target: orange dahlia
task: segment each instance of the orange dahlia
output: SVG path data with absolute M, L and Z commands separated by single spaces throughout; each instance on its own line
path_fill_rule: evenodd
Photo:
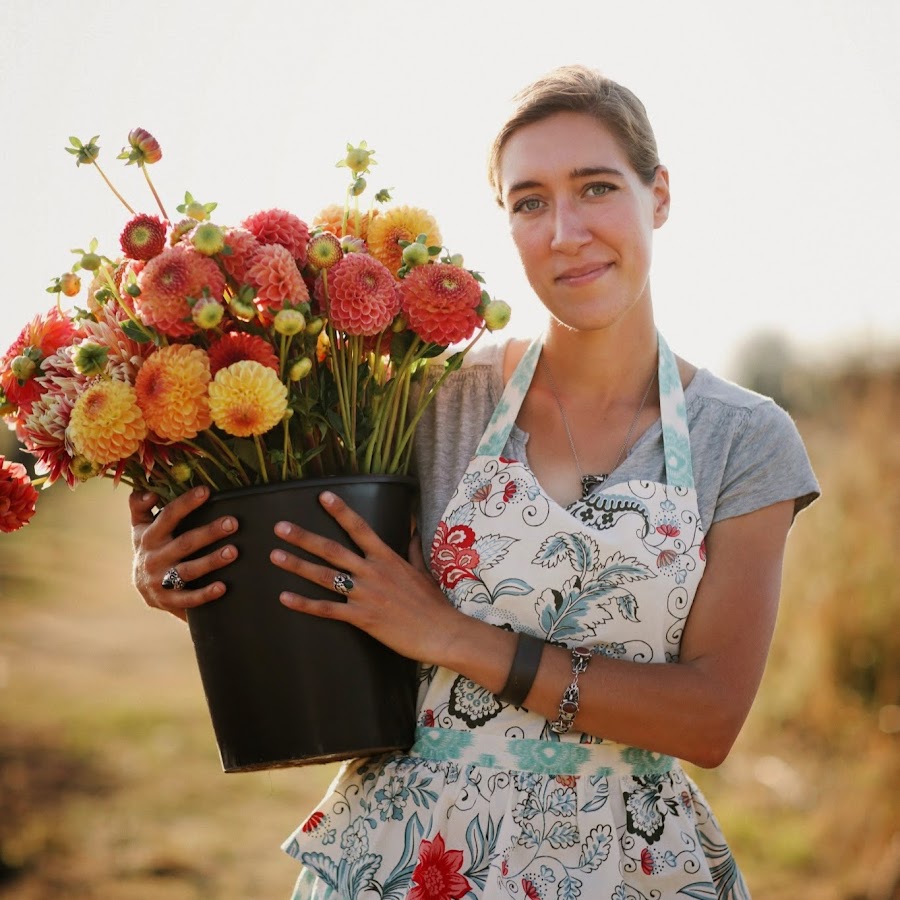
M 214 377 L 219 370 L 226 368 L 234 363 L 244 360 L 253 360 L 271 369 L 277 373 L 279 369 L 279 359 L 271 344 L 260 336 L 254 335 L 239 331 L 226 333 L 209 347 L 208 351 L 211 373 Z
M 36 316 L 22 331 L 0 360 L 0 388 L 9 403 L 16 407 L 27 408 L 40 394 L 42 389 L 36 379 L 41 373 L 41 360 L 56 353 L 58 349 L 72 342 L 78 332 L 74 323 L 54 306 L 46 313 Z M 15 360 L 27 351 L 31 357 L 37 356 L 36 365 L 31 376 L 21 382 L 11 366 Z
M 398 245 L 399 240 L 415 242 L 419 234 L 425 234 L 427 246 L 442 246 L 442 240 L 438 227 L 433 217 L 423 209 L 407 206 L 399 206 L 387 210 L 372 221 L 369 226 L 367 240 L 369 252 L 378 259 L 395 275 L 402 265 L 402 248 Z
M 6 459 L 0 454 L 0 532 L 9 533 L 17 530 L 25 525 L 34 514 L 38 495 L 23 465 Z
M 138 277 L 138 285 L 141 292 L 135 301 L 136 309 L 142 320 L 170 337 L 186 337 L 195 333 L 196 327 L 191 318 L 191 308 L 187 298 L 198 299 L 206 294 L 221 301 L 224 291 L 224 276 L 213 261 L 182 245 L 177 245 L 162 252 L 148 262 Z
M 241 223 L 241 227 L 249 231 L 263 244 L 278 244 L 286 248 L 294 259 L 305 261 L 309 232 L 307 224 L 291 213 L 277 208 L 258 212 L 248 217 Z
M 221 254 L 221 262 L 227 272 L 239 285 L 247 281 L 247 274 L 253 262 L 254 257 L 261 245 L 254 235 L 245 229 L 235 228 L 226 231 L 224 236 L 226 248 L 231 252 Z
M 137 393 L 132 386 L 124 382 L 107 378 L 96 382 L 87 388 L 78 398 L 71 413 L 67 435 L 76 453 L 101 466 L 124 460 L 136 453 L 147 436 L 147 426 L 137 402 Z
M 138 374 L 135 384 L 138 404 L 149 428 L 161 439 L 174 442 L 193 438 L 211 425 L 207 390 L 211 378 L 209 360 L 205 351 L 192 345 L 182 344 L 163 347 L 147 359 Z
M 401 307 L 408 320 L 410 328 L 425 341 L 441 345 L 449 345 L 469 338 L 481 321 L 477 311 L 481 297 L 481 286 L 467 270 L 446 263 L 438 263 L 414 268 L 400 284 Z
M 349 254 L 328 272 L 329 313 L 334 328 L 350 335 L 374 335 L 388 327 L 399 309 L 400 300 L 396 282 L 387 268 L 374 257 L 360 254 Z
M 275 244 L 260 247 L 247 274 L 249 283 L 256 289 L 255 303 L 264 320 L 270 322 L 273 315 L 286 306 L 292 306 L 309 299 L 308 290 L 295 261 L 290 252 L 283 246 Z
M 215 424 L 228 434 L 240 437 L 264 434 L 281 421 L 287 408 L 287 389 L 273 370 L 251 359 L 238 362 L 218 371 L 209 388 L 210 411 Z
M 344 206 L 337 204 L 331 204 L 320 211 L 313 220 L 313 226 L 333 234 L 340 238 L 349 235 L 366 240 L 370 224 L 379 214 L 377 210 L 365 212 L 350 211 L 346 228 L 343 227 Z

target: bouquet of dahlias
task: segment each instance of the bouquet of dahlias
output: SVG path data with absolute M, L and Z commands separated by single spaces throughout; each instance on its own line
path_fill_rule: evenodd
M 98 166 L 98 140 L 69 139 L 77 164 L 94 166 L 131 214 L 120 235 L 121 253 L 105 257 L 94 242 L 76 252 L 76 263 L 49 286 L 58 303 L 28 324 L 0 361 L 0 411 L 26 450 L 36 457 L 36 484 L 65 480 L 71 486 L 99 475 L 159 494 L 161 505 L 198 483 L 218 490 L 329 475 L 407 473 L 415 430 L 424 409 L 481 334 L 504 326 L 510 307 L 485 293 L 480 274 L 464 269 L 461 257 L 445 251 L 435 220 L 421 208 L 390 205 L 389 192 L 380 190 L 366 210 L 359 205 L 374 158 L 364 141 L 337 164 L 351 173 L 344 203 L 323 210 L 308 224 L 293 213 L 273 208 L 250 215 L 237 226 L 217 224 L 211 218 L 217 204 L 197 202 L 189 193 L 170 220 L 147 172 L 162 156 L 158 142 L 144 129 L 134 129 L 120 157 L 141 169 L 161 215 L 135 213 Z M 0 458 L 0 531 L 13 531 L 31 518 L 37 496 L 23 467 Z M 84 306 L 65 310 L 62 299 L 79 297 L 86 272 Z

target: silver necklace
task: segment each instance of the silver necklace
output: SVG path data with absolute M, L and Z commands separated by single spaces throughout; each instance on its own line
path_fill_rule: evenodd
M 616 470 L 624 458 L 635 428 L 645 405 L 651 389 L 656 379 L 657 372 L 655 366 L 636 413 L 632 420 L 615 463 L 609 473 L 601 474 L 585 474 L 582 469 L 563 404 L 557 390 L 554 378 L 546 355 L 542 354 L 550 388 L 559 410 L 582 486 L 582 498 L 587 497 L 593 488 L 604 483 L 611 472 Z

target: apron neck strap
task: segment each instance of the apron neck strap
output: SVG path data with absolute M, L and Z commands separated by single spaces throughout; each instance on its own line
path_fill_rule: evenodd
M 694 488 L 693 470 L 685 404 L 680 375 L 674 355 L 661 335 L 658 334 L 659 357 L 658 376 L 660 399 L 660 412 L 664 447 L 666 482 L 673 487 Z M 534 375 L 542 348 L 543 336 L 538 336 L 530 344 L 509 380 L 482 437 L 475 456 L 500 457 L 502 453 Z

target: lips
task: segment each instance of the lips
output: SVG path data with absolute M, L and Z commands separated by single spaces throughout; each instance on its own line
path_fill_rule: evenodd
M 611 262 L 597 262 L 567 269 L 555 276 L 555 282 L 563 284 L 578 284 L 587 282 L 599 277 L 606 273 L 613 265 Z

